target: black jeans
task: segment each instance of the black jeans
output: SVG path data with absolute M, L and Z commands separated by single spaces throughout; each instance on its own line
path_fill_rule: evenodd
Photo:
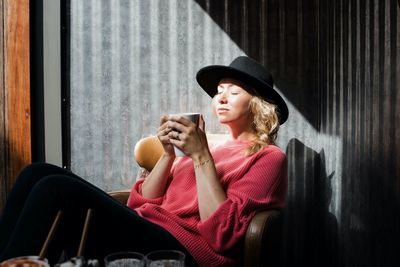
M 153 250 L 166 249 L 174 249 L 183 251 L 186 255 L 188 266 L 194 265 L 194 260 L 182 245 L 171 234 L 161 227 L 139 216 L 136 212 L 112 198 L 105 192 L 69 171 L 47 163 L 36 163 L 25 168 L 19 175 L 6 203 L 0 223 L 0 262 L 11 257 L 26 255 L 38 255 L 42 247 L 56 215 L 59 210 L 65 211 L 54 238 L 51 242 L 46 255 L 52 265 L 59 260 L 62 251 L 66 252 L 68 257 L 74 257 L 77 253 L 87 210 L 91 208 L 93 212 L 84 253 L 85 258 L 97 259 L 102 263 L 105 256 L 110 253 L 120 251 L 136 251 L 145 254 Z

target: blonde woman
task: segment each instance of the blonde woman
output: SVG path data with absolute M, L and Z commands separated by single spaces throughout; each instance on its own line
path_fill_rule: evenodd
M 165 152 L 149 176 L 134 185 L 128 205 L 137 211 L 149 220 L 163 227 L 178 239 L 201 266 L 225 266 L 234 265 L 240 262 L 237 251 L 241 251 L 243 236 L 251 219 L 257 211 L 269 208 L 282 208 L 285 202 L 287 183 L 287 164 L 285 154 L 274 144 L 280 124 L 284 123 L 288 116 L 288 109 L 283 99 L 273 88 L 273 80 L 268 71 L 256 61 L 247 57 L 238 57 L 228 66 L 209 66 L 200 70 L 197 75 L 197 80 L 202 88 L 213 98 L 213 108 L 220 123 L 229 126 L 231 139 L 225 143 L 212 149 L 209 148 L 204 130 L 204 122 L 201 118 L 199 127 L 185 117 L 173 116 L 162 116 L 158 136 L 164 147 Z M 187 156 L 175 162 L 174 145 L 181 149 Z
M 163 154 L 150 174 L 133 185 L 127 206 L 122 205 L 107 194 L 69 171 L 44 163 L 30 165 L 22 171 L 10 195 L 0 222 L 0 261 L 14 256 L 38 254 L 56 212 L 61 209 L 65 215 L 57 235 L 47 256 L 53 265 L 59 257 L 62 249 L 74 255 L 85 212 L 88 208 L 93 209 L 92 227 L 88 236 L 85 257 L 102 260 L 105 255 L 117 251 L 137 251 L 145 254 L 153 250 L 166 249 L 182 250 L 186 255 L 186 266 L 234 266 L 240 264 L 244 237 L 249 222 L 259 210 L 281 208 L 285 205 L 287 190 L 287 162 L 285 154 L 274 143 L 280 126 L 288 118 L 288 109 L 283 99 L 273 88 L 273 79 L 264 67 L 249 57 L 237 57 L 229 66 L 209 66 L 201 69 L 197 74 L 197 82 L 213 99 L 211 104 L 220 123 L 228 126 L 231 140 L 210 149 L 204 130 L 206 124 L 201 116 L 199 126 L 185 118 L 177 115 L 162 116 L 157 134 L 164 148 Z M 176 158 L 173 146 L 178 146 L 187 157 Z

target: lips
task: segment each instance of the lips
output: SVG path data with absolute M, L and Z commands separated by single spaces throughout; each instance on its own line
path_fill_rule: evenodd
M 229 111 L 229 109 L 227 108 L 218 108 L 217 111 L 218 114 L 224 113 Z

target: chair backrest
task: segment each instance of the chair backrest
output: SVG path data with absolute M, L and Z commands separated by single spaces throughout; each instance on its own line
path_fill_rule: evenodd
M 134 156 L 136 161 L 139 166 L 145 169 L 150 172 L 153 168 L 164 151 L 162 145 L 159 140 L 157 136 L 149 136 L 143 138 L 136 143 L 134 150 Z

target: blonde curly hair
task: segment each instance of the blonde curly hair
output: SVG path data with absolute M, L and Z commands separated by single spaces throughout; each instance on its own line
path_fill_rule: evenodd
M 250 102 L 250 111 L 253 116 L 253 120 L 252 127 L 254 131 L 255 137 L 252 144 L 246 151 L 246 155 L 251 155 L 259 151 L 266 146 L 270 144 L 275 144 L 276 139 L 280 124 L 279 123 L 279 118 L 277 108 L 277 106 L 273 104 L 268 102 L 257 96 L 253 96 Z

